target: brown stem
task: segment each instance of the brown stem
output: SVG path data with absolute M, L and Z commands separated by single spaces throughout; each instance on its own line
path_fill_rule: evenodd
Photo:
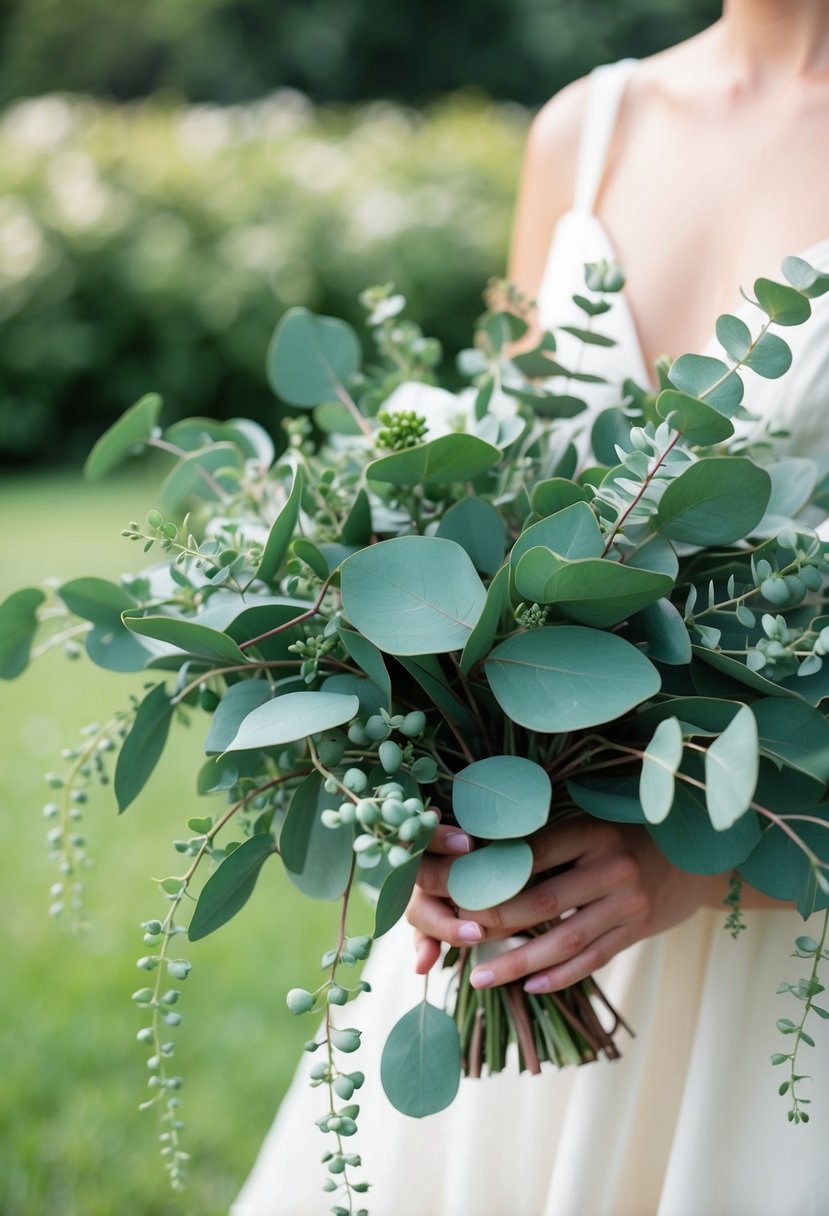
M 524 1063 L 531 1074 L 537 1075 L 541 1073 L 541 1068 L 530 1021 L 525 1002 L 523 991 L 518 983 L 510 983 L 504 986 L 505 995 L 509 1003 L 515 1026 L 519 1047 Z
M 569 995 L 571 990 L 565 990 L 565 992 L 552 992 L 548 994 L 559 1012 L 577 1034 L 585 1040 L 592 1051 L 594 1059 L 599 1053 L 601 1045 L 590 1033 L 581 1020 L 570 1008 L 565 998 Z
M 476 1009 L 467 1062 L 466 1076 L 475 1079 L 481 1078 L 484 1010 L 480 1004 Z
M 326 593 L 337 570 L 330 573 L 324 582 L 316 600 L 310 609 L 296 617 L 260 635 L 239 644 L 239 649 L 243 651 L 285 631 L 315 616 L 319 611 Z

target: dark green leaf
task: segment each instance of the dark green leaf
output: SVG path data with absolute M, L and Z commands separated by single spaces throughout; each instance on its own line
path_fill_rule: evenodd
M 11 679 L 22 673 L 28 665 L 31 648 L 38 626 L 37 611 L 45 598 L 44 593 L 35 587 L 13 592 L 0 606 L 0 678 Z
M 740 872 L 748 883 L 773 898 L 786 901 L 797 900 L 804 915 L 829 907 L 829 897 L 814 884 L 809 856 L 780 828 L 772 824 L 763 831 L 761 839 L 748 858 L 739 865 Z M 829 806 L 823 805 L 807 809 L 809 815 L 823 821 L 823 825 L 796 821 L 788 825 L 810 850 L 821 857 L 825 857 L 829 820 Z M 788 809 L 793 812 L 796 806 L 792 805 Z
M 590 445 L 597 462 L 602 465 L 613 466 L 618 464 L 619 458 L 616 450 L 617 446 L 628 452 L 631 448 L 630 433 L 632 423 L 621 408 L 615 407 L 602 410 L 596 417 L 592 427 Z
M 493 578 L 487 591 L 483 610 L 463 649 L 460 664 L 463 674 L 468 674 L 472 667 L 489 653 L 509 601 L 509 565 L 504 565 Z
M 419 852 L 406 864 L 391 870 L 381 886 L 375 909 L 373 936 L 378 939 L 396 924 L 404 914 L 412 893 L 420 866 L 421 856 Z
M 151 775 L 164 749 L 173 713 L 173 707 L 163 684 L 157 684 L 145 697 L 138 709 L 132 727 L 121 746 L 114 774 L 114 787 L 119 813 L 123 813 L 139 794 Z
M 134 633 L 173 645 L 186 653 L 218 662 L 232 664 L 244 664 L 249 661 L 235 642 L 225 634 L 195 621 L 172 616 L 152 615 L 143 616 L 126 613 L 123 618 L 124 626 Z
M 718 832 L 712 825 L 707 812 L 702 791 L 677 781 L 674 802 L 668 817 L 660 824 L 648 824 L 648 830 L 658 846 L 671 862 L 680 868 L 693 873 L 708 874 L 722 873 L 743 862 L 759 840 L 760 830 L 755 812 L 745 813 L 731 828 Z
M 604 347 L 612 347 L 616 345 L 615 340 L 599 333 L 577 327 L 566 325 L 558 326 L 558 328 L 570 334 L 582 342 L 588 345 L 594 345 Z
M 442 669 L 438 660 L 434 655 L 424 654 L 412 656 L 400 656 L 397 661 L 417 681 L 441 712 L 466 733 L 473 736 L 478 733 L 478 728 L 465 705 L 461 702 L 454 692 Z
M 364 489 L 360 489 L 357 494 L 342 527 L 341 534 L 341 540 L 344 545 L 367 545 L 370 541 L 373 529 L 370 501 L 367 493 Z
M 589 502 L 591 496 L 589 490 L 562 477 L 557 477 L 538 482 L 534 486 L 531 493 L 531 502 L 533 511 L 540 516 L 550 516 L 577 502 Z
M 201 891 L 188 931 L 189 940 L 195 941 L 205 937 L 219 928 L 240 911 L 252 894 L 260 871 L 265 861 L 275 853 L 275 843 L 270 833 L 259 833 L 246 840 L 225 859 L 208 879 Z
M 97 440 L 84 465 L 84 477 L 90 481 L 97 481 L 122 463 L 128 456 L 141 451 L 156 428 L 163 401 L 155 392 L 144 396 L 131 407 Z
M 703 446 L 715 445 L 723 442 L 734 434 L 734 428 L 728 418 L 711 405 L 694 397 L 675 390 L 668 389 L 659 394 L 656 403 L 656 410 L 660 417 L 669 421 L 671 427 L 682 434 L 688 442 Z
M 636 779 L 627 778 L 622 781 L 614 779 L 586 779 L 579 783 L 569 781 L 565 782 L 568 793 L 575 804 L 583 810 L 597 818 L 613 822 L 638 823 L 643 824 L 647 822 L 637 791 Z
M 410 1117 L 421 1118 L 446 1108 L 454 1099 L 459 1088 L 461 1071 L 459 1036 L 455 1023 L 447 1013 L 424 1001 L 401 1018 L 393 1028 L 384 1046 L 381 1062 L 381 1079 L 384 1090 L 393 1107 Z
M 243 680 L 229 688 L 224 694 L 213 714 L 205 745 L 205 754 L 223 753 L 230 745 L 244 719 L 256 708 L 272 698 L 273 691 L 269 682 L 263 679 L 256 678 Z
M 647 605 L 667 595 L 673 588 L 673 581 L 670 577 L 641 569 L 630 568 L 608 559 L 594 558 L 563 562 L 549 549 L 536 547 L 527 551 L 521 558 L 515 571 L 515 586 L 523 599 L 541 604 L 553 604 L 567 616 L 583 624 L 604 628 L 618 623 Z
M 354 330 L 341 319 L 314 315 L 303 307 L 288 309 L 277 326 L 268 349 L 266 367 L 269 382 L 274 392 L 287 403 L 305 408 L 316 406 L 338 397 L 341 388 L 359 369 L 361 361 L 360 345 Z
M 381 652 L 369 641 L 360 634 L 341 628 L 340 635 L 343 645 L 350 656 L 381 691 L 386 709 L 390 709 L 392 692 L 389 674 Z
M 305 894 L 314 899 L 332 900 L 340 897 L 346 888 L 353 863 L 353 828 L 346 826 L 330 828 L 321 823 L 322 810 L 336 808 L 342 800 L 341 793 L 327 794 L 318 773 L 313 771 L 294 792 L 279 838 L 279 850 L 289 878 Z
M 325 556 L 314 543 L 302 537 L 298 537 L 293 540 L 290 547 L 292 554 L 310 568 L 321 580 L 325 580 L 331 571 Z
M 638 618 L 644 632 L 646 642 L 645 653 L 653 660 L 670 665 L 688 665 L 693 655 L 688 631 L 681 614 L 668 598 L 661 598 L 640 611 Z
M 799 325 L 806 321 L 811 314 L 811 307 L 808 300 L 802 293 L 791 286 L 787 286 L 765 278 L 758 278 L 754 284 L 754 290 L 757 301 L 773 322 L 783 326 Z
M 284 559 L 297 526 L 303 489 L 303 477 L 302 470 L 299 466 L 295 471 L 293 484 L 288 499 L 272 525 L 257 571 L 257 577 L 270 584 L 274 582 Z
M 821 713 L 800 701 L 769 698 L 754 702 L 750 708 L 757 721 L 760 749 L 765 754 L 814 777 L 823 783 L 829 782 L 829 725 Z

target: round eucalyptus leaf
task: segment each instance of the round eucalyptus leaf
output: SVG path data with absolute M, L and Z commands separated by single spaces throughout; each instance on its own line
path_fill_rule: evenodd
M 28 665 L 32 643 L 38 627 L 37 610 L 46 598 L 39 588 L 29 588 L 14 592 L 0 604 L 0 678 L 11 679 L 22 673 Z
M 578 807 L 597 818 L 612 822 L 643 823 L 647 822 L 638 794 L 636 778 L 625 778 L 620 781 L 618 778 L 585 778 L 580 782 L 566 781 L 565 785 L 572 800 Z
M 601 556 L 604 548 L 604 540 L 594 513 L 586 502 L 577 502 L 541 520 L 524 530 L 513 547 L 510 556 L 510 562 L 514 569 L 524 554 L 532 548 L 541 546 L 551 550 L 560 557 L 571 559 Z
M 616 450 L 617 446 L 626 451 L 631 451 L 630 433 L 632 424 L 630 420 L 620 408 L 612 407 L 603 410 L 597 414 L 591 430 L 590 446 L 597 462 L 602 465 L 615 466 L 619 460 Z
M 795 288 L 764 278 L 758 278 L 754 284 L 754 291 L 758 303 L 774 323 L 784 326 L 792 326 L 801 324 L 807 320 L 811 314 L 811 306 L 805 295 Z
M 84 465 L 84 477 L 90 481 L 97 481 L 122 463 L 129 456 L 143 449 L 156 427 L 162 406 L 162 399 L 157 393 L 151 393 L 144 396 L 124 413 L 95 443 Z
M 220 701 L 213 714 L 204 748 L 206 755 L 222 753 L 229 747 L 242 722 L 252 711 L 271 699 L 273 691 L 269 682 L 263 679 L 256 678 L 243 680 L 227 689 Z
M 639 786 L 639 797 L 646 819 L 653 824 L 661 823 L 668 815 L 674 802 L 675 788 L 675 774 L 681 763 L 684 749 L 682 729 L 676 717 L 669 717 L 659 723 L 643 757 Z
M 524 757 L 512 755 L 490 756 L 472 764 L 456 774 L 452 790 L 453 808 L 456 819 L 462 828 L 473 836 L 491 840 L 527 836 L 547 823 L 552 792 L 550 778 L 541 766 Z
M 123 673 L 141 671 L 152 658 L 153 652 L 141 639 L 123 627 L 120 620 L 117 625 L 94 625 L 84 637 L 84 644 L 87 654 L 93 663 L 106 670 Z
M 668 420 L 673 429 L 680 432 L 687 441 L 696 445 L 709 446 L 723 442 L 734 434 L 734 427 L 726 416 L 706 402 L 675 390 L 667 389 L 660 393 L 656 402 L 657 413 L 664 419 Z
M 752 341 L 751 333 L 747 325 L 739 318 L 730 314 L 723 314 L 717 318 L 715 329 L 717 339 L 731 358 L 737 362 L 742 361 L 749 349 Z
M 531 502 L 533 511 L 540 516 L 550 516 L 577 502 L 589 502 L 590 494 L 588 490 L 563 477 L 557 477 L 537 482 L 531 491 Z
M 648 570 L 631 568 L 609 559 L 593 558 L 563 562 L 549 550 L 538 547 L 527 551 L 519 562 L 515 572 L 515 585 L 520 595 L 532 602 L 555 605 L 567 616 L 583 624 L 604 628 L 618 623 L 647 605 L 669 594 L 673 587 L 672 578 Z
M 75 579 L 63 584 L 59 589 L 58 594 L 71 613 L 97 625 L 122 628 L 121 613 L 138 607 L 138 601 L 124 588 L 119 585 L 103 579 L 86 577 Z
M 760 839 L 760 828 L 756 814 L 751 810 L 739 818 L 731 828 L 721 831 L 714 828 L 707 813 L 702 791 L 677 780 L 674 800 L 670 813 L 661 824 L 648 824 L 649 833 L 668 860 L 685 871 L 702 874 L 720 874 L 742 863 Z
M 514 635 L 497 646 L 486 661 L 486 672 L 495 697 L 508 716 L 521 725 L 544 732 L 562 733 L 611 721 L 657 693 L 661 682 L 657 669 L 636 647 L 617 635 L 579 626 L 552 626 Z
M 452 541 L 437 537 L 407 536 L 376 543 L 355 554 L 343 563 L 341 577 L 343 606 L 350 623 L 383 652 L 400 655 L 433 655 L 463 648 L 483 610 L 486 592 L 470 558 L 463 548 Z
M 771 480 L 768 473 L 748 459 L 739 457 L 708 457 L 694 462 L 668 484 L 662 496 L 654 522 L 656 529 L 667 538 L 700 546 L 730 544 L 749 535 L 765 514 L 771 491 Z
M 224 750 L 229 752 L 258 748 L 265 748 L 292 742 L 348 722 L 358 714 L 361 704 L 356 696 L 330 692 L 309 691 L 284 693 L 253 710 L 243 719 L 234 737 Z
M 823 783 L 829 782 L 829 725 L 823 715 L 810 706 L 797 700 L 784 700 L 776 698 L 766 698 L 752 703 L 751 710 L 757 722 L 760 749 L 763 754 L 812 776 Z
M 337 398 L 339 389 L 360 369 L 361 351 L 358 337 L 350 326 L 338 318 L 316 316 L 303 307 L 288 309 L 277 326 L 267 352 L 266 369 L 271 388 L 283 401 L 295 406 L 310 408 Z
M 764 378 L 777 379 L 788 371 L 792 363 L 792 353 L 788 343 L 778 335 L 767 332 L 759 338 L 756 345 L 745 361 L 745 366 Z
M 435 535 L 455 541 L 468 553 L 478 571 L 493 576 L 503 563 L 506 546 L 506 532 L 500 514 L 489 502 L 470 496 L 453 505 L 443 516 Z
M 784 276 L 792 286 L 804 295 L 810 298 L 814 298 L 824 294 L 829 290 L 829 273 L 818 271 L 802 258 L 794 256 L 788 256 L 783 260 L 782 267 Z
M 744 704 L 726 729 L 708 748 L 705 755 L 706 802 L 711 821 L 716 829 L 722 831 L 728 829 L 748 810 L 756 789 L 759 772 L 759 750 L 757 722 L 749 706 Z
M 740 404 L 744 391 L 742 379 L 721 360 L 696 354 L 684 354 L 674 361 L 668 373 L 669 380 L 680 392 L 703 399 L 727 416 L 731 416 Z
M 523 840 L 498 840 L 451 861 L 447 888 L 452 899 L 461 909 L 473 911 L 493 907 L 511 898 L 523 889 L 532 872 L 533 856 L 530 846 Z
M 815 883 L 809 858 L 803 850 L 782 828 L 772 824 L 763 831 L 750 855 L 739 864 L 740 873 L 748 883 L 773 898 L 786 901 L 797 900 L 800 913 L 804 916 L 829 906 L 829 895 L 820 890 Z M 826 839 L 829 828 L 829 806 L 821 805 L 811 809 L 808 815 L 824 822 L 818 824 L 796 821 L 789 825 L 808 848 L 820 857 L 825 856 Z
M 381 1084 L 392 1106 L 410 1117 L 421 1118 L 439 1111 L 450 1105 L 458 1091 L 461 1073 L 460 1043 L 456 1023 L 446 1012 L 424 1001 L 398 1020 L 384 1045 L 381 1061 Z

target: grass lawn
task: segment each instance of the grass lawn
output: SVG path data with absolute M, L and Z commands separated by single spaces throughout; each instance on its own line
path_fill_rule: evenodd
M 165 909 L 150 876 L 179 872 L 181 861 L 169 841 L 186 833 L 185 820 L 201 811 L 193 784 L 202 741 L 201 721 L 192 732 L 177 727 L 162 762 L 138 801 L 119 820 L 108 788 L 96 791 L 84 816 L 84 833 L 95 864 L 87 881 L 92 930 L 80 941 L 46 913 L 55 870 L 47 855 L 42 804 L 48 799 L 43 772 L 61 769 L 60 749 L 75 744 L 80 727 L 122 706 L 141 677 L 115 675 L 52 651 L 16 681 L 0 685 L 0 826 L 5 965 L 0 991 L 0 1216 L 223 1216 L 249 1168 L 309 1031 L 309 1023 L 287 1013 L 283 993 L 294 984 L 314 987 L 318 954 L 335 938 L 338 907 L 308 902 L 291 887 L 277 863 L 266 866 L 249 906 L 219 933 L 184 949 L 194 965 L 178 1006 L 185 1021 L 176 1034 L 178 1070 L 184 1077 L 182 1116 L 186 1122 L 183 1145 L 192 1155 L 189 1189 L 182 1196 L 170 1192 L 157 1152 L 157 1114 L 136 1110 L 146 1093 L 145 1050 L 134 1039 L 143 1018 L 129 997 L 146 979 L 134 961 L 145 949 L 139 924 Z M 112 577 L 141 563 L 141 549 L 120 538 L 119 529 L 151 507 L 154 480 L 127 476 L 89 487 L 75 474 L 5 478 L 0 485 L 3 560 L 0 569 L 0 600 L 15 588 L 83 573 Z

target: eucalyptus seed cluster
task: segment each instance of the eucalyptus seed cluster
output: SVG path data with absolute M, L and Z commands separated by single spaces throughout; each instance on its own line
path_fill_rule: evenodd
M 289 645 L 288 650 L 301 658 L 302 662 L 299 671 L 300 675 L 308 685 L 314 684 L 318 676 L 320 662 L 337 648 L 339 644 L 339 636 L 335 633 L 326 637 L 324 633 L 311 634 Z
M 321 968 L 330 972 L 327 978 L 314 992 L 295 987 L 286 996 L 288 1009 L 297 1016 L 326 1009 L 322 1039 L 311 1038 L 303 1048 L 311 1054 L 325 1048 L 324 1058 L 313 1064 L 310 1070 L 310 1085 L 315 1088 L 326 1085 L 329 1092 L 329 1110 L 315 1121 L 321 1132 L 334 1135 L 337 1148 L 323 1152 L 322 1163 L 326 1165 L 329 1175 L 323 1186 L 324 1191 L 334 1193 L 341 1189 L 348 1206 L 337 1204 L 330 1210 L 338 1216 L 368 1216 L 365 1208 L 354 1212 L 353 1195 L 368 1192 L 369 1184 L 364 1181 L 352 1181 L 347 1170 L 361 1166 L 360 1154 L 346 1152 L 343 1141 L 357 1134 L 360 1106 L 351 1100 L 365 1081 L 363 1072 L 340 1067 L 335 1052 L 350 1055 L 358 1050 L 361 1044 L 361 1031 L 354 1027 L 335 1027 L 331 1020 L 332 1007 L 341 1007 L 361 993 L 370 991 L 370 985 L 365 980 L 349 987 L 339 983 L 337 973 L 340 966 L 353 966 L 368 957 L 373 939 L 366 935 L 347 937 L 341 934 L 340 945 L 322 955 Z
M 58 865 L 59 877 L 51 886 L 49 914 L 57 918 L 68 912 L 72 929 L 78 932 L 85 930 L 88 924 L 85 903 L 85 883 L 80 875 L 94 864 L 87 851 L 87 842 L 82 830 L 83 810 L 88 801 L 92 784 L 107 785 L 110 779 L 106 764 L 115 749 L 115 739 L 126 736 L 128 722 L 127 715 L 118 715 L 103 726 L 93 722 L 83 729 L 81 742 L 77 746 L 63 750 L 61 756 L 70 766 L 67 773 L 47 772 L 44 778 L 55 799 L 44 804 L 43 813 L 49 825 L 46 838 L 49 849 L 48 858 Z
M 378 417 L 384 426 L 378 432 L 375 440 L 377 447 L 394 451 L 400 451 L 420 444 L 427 432 L 428 428 L 425 418 L 413 411 L 398 411 L 391 413 L 381 410 Z
M 546 624 L 549 614 L 549 608 L 535 603 L 528 605 L 522 603 L 515 609 L 514 616 L 515 621 L 527 630 L 541 627 Z

